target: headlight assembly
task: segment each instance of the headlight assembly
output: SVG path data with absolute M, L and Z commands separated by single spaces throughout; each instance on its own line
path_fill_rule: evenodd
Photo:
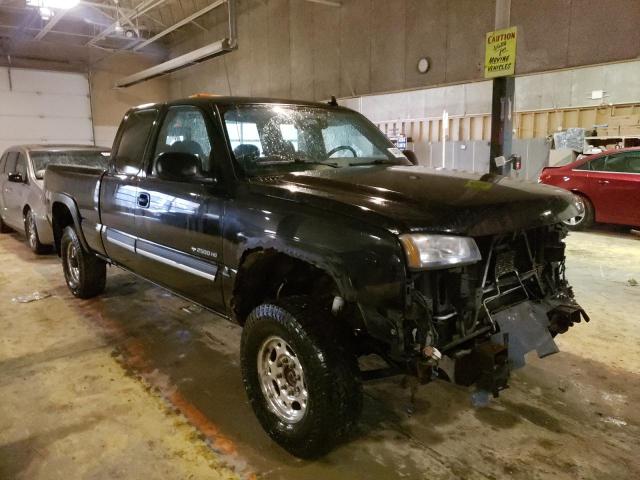
M 468 237 L 426 234 L 404 234 L 399 237 L 405 251 L 409 269 L 440 269 L 471 264 L 481 260 L 481 254 L 474 239 Z

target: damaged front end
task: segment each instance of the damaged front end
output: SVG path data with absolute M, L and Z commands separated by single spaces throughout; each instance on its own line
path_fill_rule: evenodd
M 556 353 L 558 349 L 553 339 L 558 334 L 566 332 L 573 324 L 590 318 L 575 301 L 573 293 L 565 277 L 565 245 L 563 241 L 567 231 L 562 226 L 556 225 L 475 239 L 483 260 L 472 264 L 453 268 L 419 271 L 410 274 L 406 300 L 407 306 L 404 325 L 405 350 L 410 356 L 410 366 L 424 383 L 439 376 L 467 386 L 473 385 L 496 396 L 508 385 L 509 372 L 524 365 L 526 353 L 535 350 L 541 358 Z

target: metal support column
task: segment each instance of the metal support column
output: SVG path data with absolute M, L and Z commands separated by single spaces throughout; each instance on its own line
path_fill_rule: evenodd
M 512 138 L 513 126 L 512 121 L 513 117 L 515 77 L 499 77 L 493 79 L 491 123 L 490 162 L 490 172 L 497 174 L 508 174 L 511 165 L 507 163 L 503 166 L 498 166 L 495 161 L 496 157 L 503 157 L 508 161 L 512 151 Z M 510 14 L 511 0 L 496 0 L 495 9 L 495 29 L 497 30 L 509 27 L 510 23 Z
M 490 172 L 498 174 L 508 174 L 510 170 L 510 164 L 508 163 L 503 166 L 497 166 L 495 159 L 498 157 L 503 157 L 508 161 L 512 153 L 513 112 L 514 104 L 515 77 L 500 77 L 493 80 L 491 123 L 490 166 Z

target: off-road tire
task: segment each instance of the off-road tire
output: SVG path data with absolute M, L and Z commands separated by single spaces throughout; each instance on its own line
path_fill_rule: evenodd
M 583 201 L 584 209 L 584 214 L 582 219 L 580 222 L 573 225 L 563 222 L 569 230 L 574 231 L 581 231 L 586 230 L 590 228 L 594 225 L 595 221 L 595 209 L 593 205 L 589 199 L 582 195 L 575 194 Z
M 24 225 L 27 242 L 31 250 L 36 254 L 40 255 L 48 253 L 51 251 L 51 246 L 42 244 L 40 241 L 38 233 L 36 224 L 33 216 L 33 212 L 29 209 L 26 213 L 24 217 Z
M 68 287 L 74 296 L 85 299 L 94 297 L 104 291 L 106 283 L 106 263 L 91 253 L 84 250 L 76 232 L 73 227 L 69 226 L 64 229 L 61 241 L 61 255 L 65 279 Z M 71 270 L 77 268 L 73 274 Z
M 351 351 L 347 335 L 327 308 L 321 308 L 306 296 L 297 296 L 259 305 L 250 314 L 244 326 L 241 344 L 241 363 L 243 380 L 250 403 L 260 423 L 273 440 L 290 453 L 301 458 L 315 458 L 325 454 L 346 437 L 356 424 L 362 409 L 362 388 L 356 355 Z M 275 414 L 269 406 L 261 388 L 258 366 L 258 355 L 265 340 L 274 335 L 280 337 L 292 347 L 302 366 L 308 397 L 305 415 L 295 423 L 288 423 Z

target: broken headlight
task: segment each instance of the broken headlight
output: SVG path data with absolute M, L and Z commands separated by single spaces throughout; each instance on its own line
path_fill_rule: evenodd
M 409 269 L 438 269 L 471 264 L 481 260 L 481 254 L 474 239 L 469 237 L 425 234 L 404 234 L 399 237 L 405 251 Z

